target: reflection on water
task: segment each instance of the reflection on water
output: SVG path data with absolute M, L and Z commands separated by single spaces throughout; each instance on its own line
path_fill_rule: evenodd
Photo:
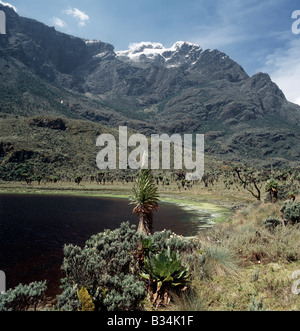
M 20 283 L 27 284 L 34 281 L 48 280 L 49 295 L 53 295 L 60 285 L 59 280 L 63 276 L 60 269 L 63 258 L 63 248 L 65 244 L 74 244 L 82 247 L 91 236 L 107 229 L 113 230 L 119 227 L 122 222 L 129 221 L 133 224 L 138 224 L 136 216 L 132 214 L 132 208 L 127 200 L 121 199 L 45 196 L 11 195 L 0 195 L 0 269 L 7 274 L 7 288 L 13 288 Z M 204 226 L 209 222 L 211 215 L 194 210 L 185 210 L 176 205 L 161 203 L 159 212 L 155 214 L 154 221 L 155 231 L 160 231 L 166 229 L 171 230 L 179 235 L 188 236 L 195 236 L 199 231 L 199 227 Z

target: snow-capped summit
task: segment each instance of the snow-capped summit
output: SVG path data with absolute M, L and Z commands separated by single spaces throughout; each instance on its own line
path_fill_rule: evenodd
M 0 0 L 0 5 L 4 6 L 5 7 L 10 7 L 8 8 L 13 9 L 17 14 L 17 8 L 11 4 L 9 3 L 4 2 Z
M 175 43 L 171 48 L 171 50 L 175 50 L 178 51 L 183 48 L 188 48 L 192 50 L 200 50 L 198 49 L 202 50 L 202 49 L 199 45 L 184 41 L 179 41 Z
M 143 53 L 144 51 L 146 52 L 150 50 L 164 50 L 164 48 L 162 44 L 160 43 L 144 42 L 140 42 L 142 43 L 134 43 L 129 46 L 129 52 L 130 52 L 134 54 Z
M 96 44 L 98 44 L 102 42 L 99 40 L 93 39 L 95 40 L 84 40 L 87 45 Z
M 194 62 L 201 53 L 204 50 L 198 45 L 187 42 L 181 41 L 177 41 L 173 46 L 169 48 L 165 48 L 161 43 L 145 42 L 131 44 L 128 50 L 116 52 L 117 56 L 124 61 L 128 61 L 140 63 L 144 63 L 156 61 L 164 62 L 168 67 L 177 66 L 189 62 Z

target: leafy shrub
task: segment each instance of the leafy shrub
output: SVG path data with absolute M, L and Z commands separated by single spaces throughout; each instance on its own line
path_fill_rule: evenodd
M 84 286 L 92 298 L 95 306 L 95 310 L 106 310 L 110 311 L 133 310 L 138 309 L 140 301 L 145 298 L 144 283 L 138 278 L 138 267 L 135 258 L 135 253 L 138 247 L 139 239 L 135 226 L 132 226 L 128 223 L 123 223 L 120 228 L 114 231 L 108 230 L 93 237 L 88 241 L 83 249 L 72 245 L 65 246 L 64 253 L 65 256 L 62 268 L 64 270 L 66 277 L 62 282 L 63 293 L 58 299 L 58 309 L 65 310 L 77 310 L 80 306 L 76 291 Z
M 0 311 L 25 311 L 32 310 L 36 311 L 39 304 L 41 304 L 45 298 L 45 292 L 47 288 L 46 282 L 35 282 L 28 285 L 23 285 L 21 284 L 14 289 L 9 290 L 5 293 L 0 295 Z
M 80 291 L 78 291 L 78 297 L 82 307 L 80 311 L 93 311 L 95 310 L 95 306 L 93 302 L 92 298 L 86 288 L 82 287 Z
M 17 163 L 0 164 L 0 180 L 11 181 L 20 181 L 24 179 L 24 175 L 25 173 L 29 177 L 33 176 L 33 167 L 29 160 L 25 162 Z
M 296 224 L 300 223 L 300 203 L 298 202 L 288 201 L 281 210 L 285 224 L 295 225 Z
M 73 286 L 69 284 L 67 279 L 62 279 L 62 286 L 63 292 L 61 295 L 57 296 L 57 303 L 55 307 L 54 308 L 55 310 L 66 311 L 79 311 L 82 307 L 81 303 L 78 296 L 78 287 L 77 285 Z
M 158 232 L 151 236 L 137 233 L 136 226 L 132 226 L 128 223 L 123 223 L 119 229 L 113 231 L 107 230 L 90 238 L 84 248 L 67 244 L 64 249 L 64 258 L 62 269 L 65 273 L 65 278 L 61 280 L 63 293 L 57 297 L 57 304 L 56 309 L 66 311 L 77 311 L 83 309 L 82 298 L 79 293 L 84 288 L 91 298 L 96 311 L 102 310 L 107 311 L 123 311 L 140 309 L 146 296 L 146 283 L 141 277 L 142 270 L 147 269 L 149 277 L 144 275 L 144 279 L 160 279 L 167 286 L 162 286 L 162 290 L 183 284 L 188 275 L 187 268 L 182 265 L 179 254 L 189 255 L 198 245 L 198 241 L 192 241 L 176 235 L 169 231 Z M 156 274 L 150 274 L 150 263 L 155 265 Z M 161 288 L 159 283 L 159 288 L 154 291 L 158 293 Z
M 141 302 L 145 297 L 145 290 L 143 282 L 139 281 L 137 277 L 131 274 L 127 274 L 121 273 L 122 274 L 117 274 L 107 280 L 106 285 L 109 289 L 107 293 L 103 302 L 104 306 L 108 308 L 109 311 L 128 311 L 137 310 L 141 308 Z
M 175 235 L 177 234 L 172 233 L 172 231 L 168 230 L 169 231 L 155 232 L 152 238 L 154 245 L 156 245 L 160 251 L 166 250 L 170 249 L 170 251 L 177 251 L 180 253 L 191 253 L 195 250 L 194 249 L 198 247 L 199 243 L 197 240 L 190 240 L 181 236 Z

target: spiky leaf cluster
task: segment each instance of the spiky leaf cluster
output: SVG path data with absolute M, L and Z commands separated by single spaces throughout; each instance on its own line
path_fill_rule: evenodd
M 278 182 L 274 179 L 271 179 L 267 181 L 265 190 L 267 191 L 265 192 L 269 192 L 271 191 L 275 192 L 278 191 L 279 186 Z
M 144 264 L 145 272 L 140 275 L 147 280 L 152 279 L 157 283 L 158 292 L 164 285 L 169 285 L 172 287 L 183 286 L 187 281 L 190 276 L 189 272 L 187 268 L 183 266 L 178 252 L 171 252 L 169 248 L 167 251 L 163 251 L 156 255 L 151 254 L 149 259 L 146 259 Z
M 156 185 L 155 180 L 150 170 L 143 169 L 140 173 L 133 188 L 132 193 L 131 199 L 131 204 L 135 206 L 134 211 L 138 215 L 143 213 L 147 214 L 151 214 L 153 211 L 157 211 L 159 206 L 159 198 L 158 189 Z

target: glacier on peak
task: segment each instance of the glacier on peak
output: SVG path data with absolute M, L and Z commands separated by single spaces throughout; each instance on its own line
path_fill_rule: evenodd
M 170 62 L 174 62 L 176 58 L 176 62 L 182 62 L 177 58 L 182 51 L 182 55 L 186 60 L 196 52 L 196 54 L 200 54 L 203 50 L 199 45 L 188 42 L 182 41 L 178 41 L 169 48 L 165 48 L 161 43 L 151 42 L 146 42 L 134 43 L 129 45 L 129 49 L 124 51 L 117 51 L 116 53 L 117 57 L 127 60 L 136 62 L 140 62 L 142 60 L 154 60 L 158 58 L 163 59 L 168 65 L 174 66 L 174 63 L 170 64 Z
M 17 8 L 11 4 L 9 3 L 4 2 L 0 0 L 0 5 L 5 6 L 3 7 L 8 7 L 12 9 L 17 13 Z
M 136 54 L 144 52 L 146 50 L 164 50 L 164 46 L 160 43 L 146 42 L 142 42 L 138 43 L 134 43 L 129 45 L 129 50 L 127 50 L 133 54 Z
M 84 42 L 88 45 L 96 44 L 100 44 L 102 42 L 99 40 L 93 39 L 95 40 L 84 40 Z

